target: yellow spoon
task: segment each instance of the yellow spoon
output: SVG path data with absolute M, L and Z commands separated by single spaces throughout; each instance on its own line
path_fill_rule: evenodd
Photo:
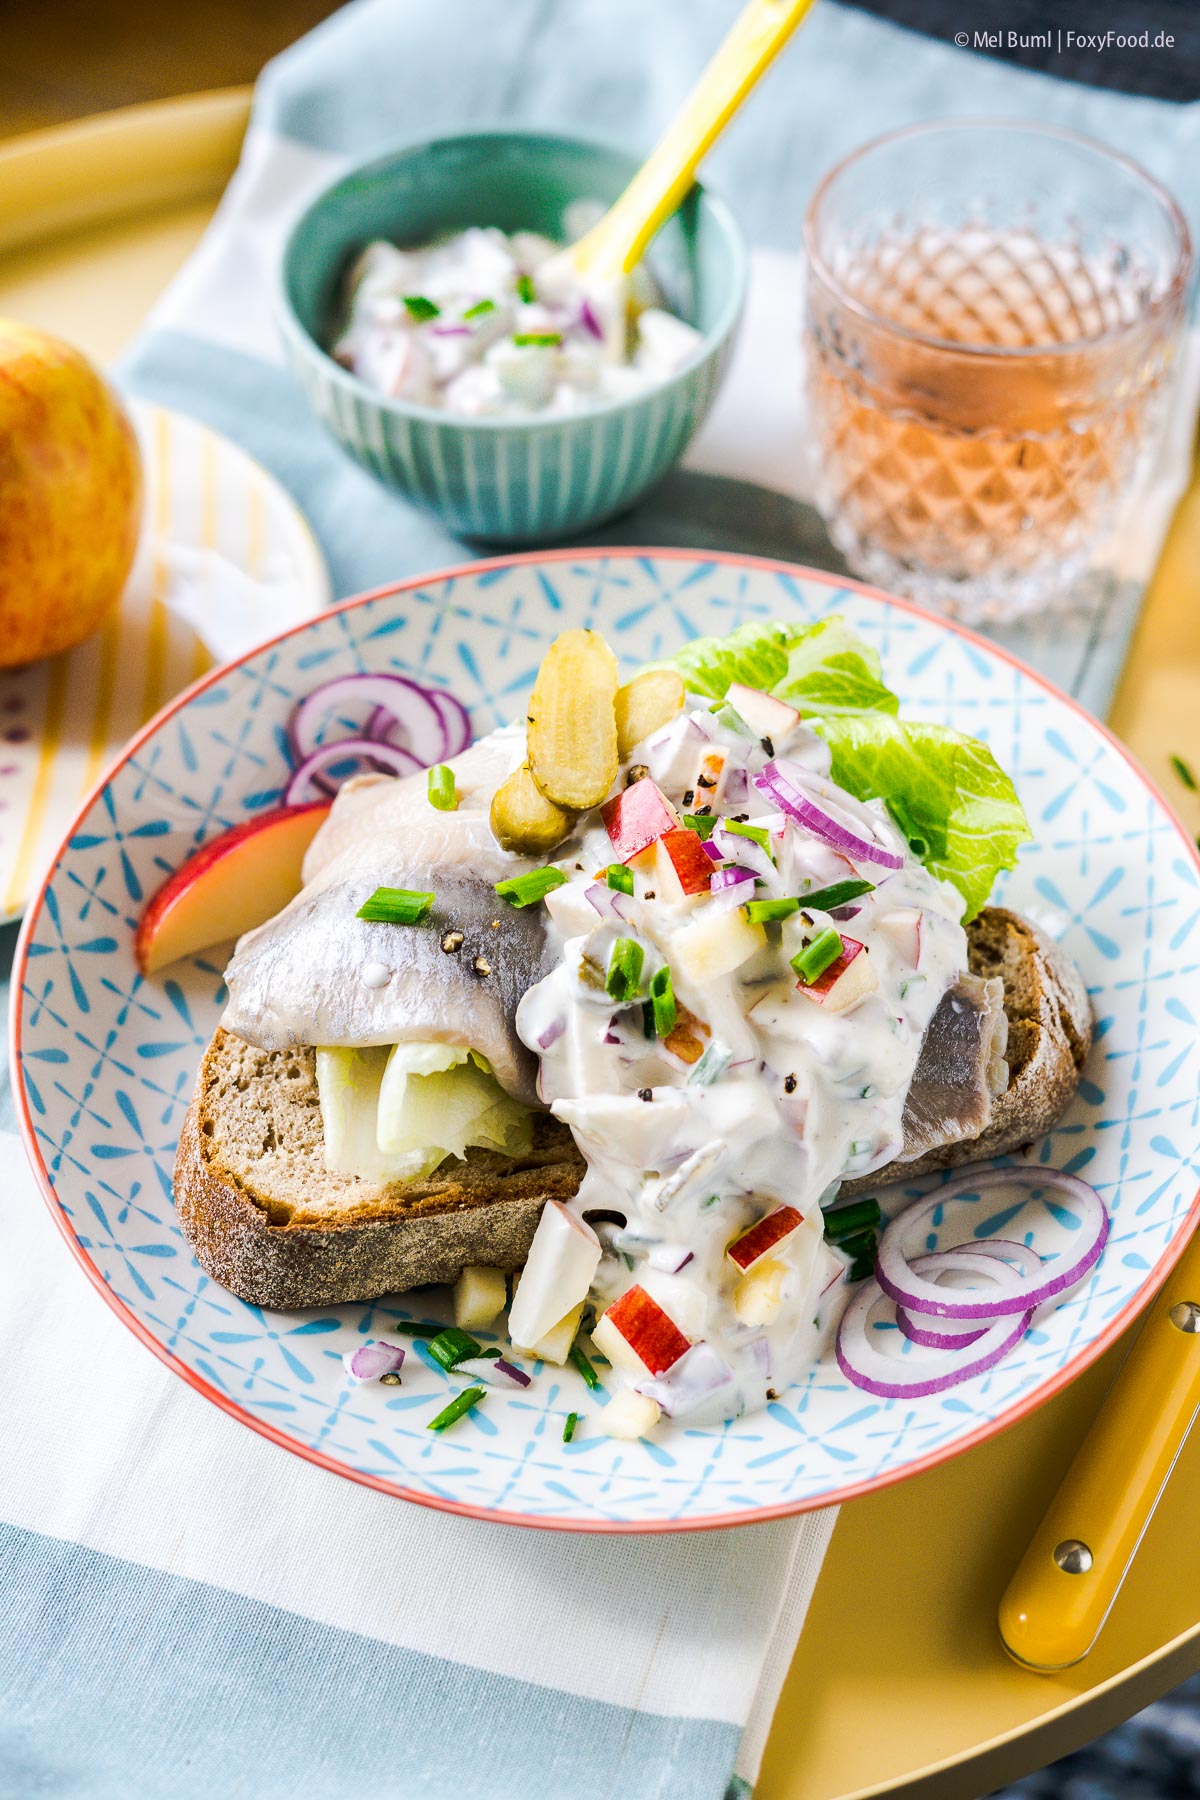
M 565 265 L 576 278 L 599 283 L 617 281 L 635 267 L 653 236 L 677 209 L 691 187 L 700 160 L 813 5 L 816 0 L 749 0 L 662 139 L 617 201 L 584 237 L 552 259 L 561 268 Z
M 1087 1655 L 1098 1637 L 1200 1407 L 1200 1234 L 1196 1236 L 1154 1301 L 1097 1416 L 1011 1580 L 999 1607 L 999 1626 L 1003 1643 L 1015 1660 L 1038 1672 L 1051 1672 L 1072 1666 Z

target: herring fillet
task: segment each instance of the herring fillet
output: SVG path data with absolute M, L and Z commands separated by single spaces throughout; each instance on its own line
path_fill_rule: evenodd
M 304 1045 L 370 1045 L 424 1039 L 465 1045 L 487 1056 L 503 1088 L 523 1103 L 538 1106 L 536 1057 L 521 1044 L 514 1029 L 515 1010 L 527 988 L 550 971 L 543 909 L 514 909 L 494 893 L 494 883 L 530 865 L 498 848 L 487 821 L 491 796 L 520 755 L 519 735 L 503 731 L 483 740 L 451 763 L 461 795 L 458 810 L 440 813 L 427 800 L 427 774 L 347 783 L 305 860 L 306 887 L 280 914 L 239 940 L 225 975 L 230 997 L 221 1024 L 246 1041 L 269 1051 Z M 436 899 L 430 917 L 413 928 L 370 923 L 355 917 L 362 903 L 380 886 L 434 892 Z M 369 986 L 362 975 L 371 963 L 391 972 L 383 986 Z M 443 940 L 462 932 L 462 945 L 444 951 Z
M 925 1034 L 904 1107 L 902 1162 L 910 1161 L 947 1144 L 978 1137 L 989 1123 L 993 1097 L 1007 1085 L 1007 1068 L 1002 1059 L 1008 1034 L 1002 980 L 962 974 L 943 996 Z

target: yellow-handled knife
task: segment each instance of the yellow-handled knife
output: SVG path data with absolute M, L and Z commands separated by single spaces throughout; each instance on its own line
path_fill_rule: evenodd
M 999 1607 L 999 1628 L 1005 1648 L 1022 1666 L 1048 1673 L 1080 1662 L 1096 1642 L 1200 1407 L 1200 1236 L 1198 1232 L 1156 1298 L 1094 1422 L 1010 1582 Z

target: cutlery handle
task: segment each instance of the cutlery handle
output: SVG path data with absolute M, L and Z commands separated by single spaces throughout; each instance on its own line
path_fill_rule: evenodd
M 617 275 L 631 270 L 658 229 L 673 214 L 692 185 L 698 163 L 741 103 L 813 5 L 816 0 L 749 0 L 667 131 L 631 183 L 594 229 L 575 248 L 577 263 L 600 274 Z
M 1200 1406 L 1200 1237 L 1198 1233 L 1155 1299 L 1085 1439 L 1014 1574 L 999 1606 L 999 1628 L 1004 1645 L 1015 1660 L 1034 1670 L 1048 1672 L 1072 1666 L 1088 1654 L 1099 1635 Z

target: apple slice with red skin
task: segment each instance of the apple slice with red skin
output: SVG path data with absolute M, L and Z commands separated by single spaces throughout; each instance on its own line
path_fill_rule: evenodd
M 691 1347 L 691 1342 L 663 1309 L 642 1286 L 635 1285 L 610 1306 L 597 1321 L 592 1333 L 595 1344 L 615 1367 L 638 1373 L 645 1371 L 657 1376 L 672 1367 Z
M 679 827 L 665 833 L 657 842 L 659 892 L 665 898 L 675 898 L 674 889 L 679 888 L 678 898 L 710 893 L 714 865 L 698 833 L 689 828 Z
M 877 988 L 878 982 L 866 948 L 862 943 L 841 935 L 842 953 L 815 982 L 807 983 L 802 980 L 797 983 L 800 992 L 833 1013 L 846 1011 Z
M 879 921 L 878 929 L 890 939 L 900 956 L 913 968 L 919 967 L 922 938 L 922 912 L 916 908 L 897 908 Z
M 785 739 L 800 722 L 800 714 L 794 707 L 763 691 L 754 689 L 739 683 L 732 683 L 727 691 L 725 699 L 758 738 L 770 738 L 773 744 Z
M 237 937 L 274 916 L 301 890 L 303 857 L 331 807 L 330 800 L 271 810 L 206 842 L 159 887 L 145 907 L 135 937 L 134 951 L 138 969 L 146 976 L 179 959 Z
M 773 1210 L 728 1245 L 727 1254 L 736 1266 L 744 1272 L 797 1231 L 804 1224 L 804 1217 L 797 1209 L 789 1205 L 783 1205 Z
M 652 779 L 647 776 L 633 783 L 604 804 L 601 816 L 619 861 L 627 863 L 680 824 L 674 809 Z

